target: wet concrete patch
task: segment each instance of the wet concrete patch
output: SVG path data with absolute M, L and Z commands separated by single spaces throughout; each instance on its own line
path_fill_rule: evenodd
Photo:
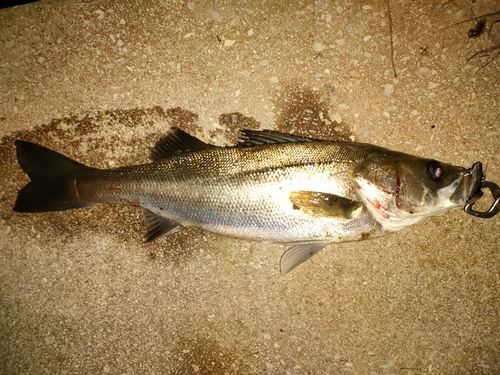
M 307 136 L 313 138 L 337 141 L 350 141 L 354 140 L 353 135 L 345 123 L 335 121 L 329 101 L 329 95 L 333 89 L 331 86 L 327 86 L 324 92 L 315 91 L 308 87 L 291 85 L 284 90 L 282 96 L 276 102 L 278 116 L 277 121 L 277 129 L 283 132 Z

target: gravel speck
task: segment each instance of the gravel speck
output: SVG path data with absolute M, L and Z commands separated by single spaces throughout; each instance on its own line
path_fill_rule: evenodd
M 103 10 L 99 9 L 94 12 L 94 13 L 98 15 L 98 20 L 102 20 L 103 19 L 105 14 Z
M 314 51 L 319 52 L 323 52 L 321 51 L 325 50 L 326 46 L 323 44 L 319 43 L 315 43 L 314 45 L 313 43 L 313 47 Z
M 390 96 L 394 91 L 394 86 L 391 84 L 385 84 L 384 87 L 384 92 L 386 96 Z
M 222 20 L 222 19 L 221 15 L 217 12 L 213 10 L 209 10 L 210 14 L 215 21 L 217 22 L 221 22 Z

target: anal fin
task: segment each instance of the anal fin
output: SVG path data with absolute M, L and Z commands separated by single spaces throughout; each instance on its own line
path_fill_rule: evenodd
M 323 249 L 329 243 L 320 242 L 316 243 L 300 244 L 295 246 L 287 250 L 283 255 L 281 259 L 280 266 L 282 276 L 283 276 L 295 268 L 309 259 Z
M 147 209 L 144 209 L 144 215 L 146 227 L 146 241 L 149 242 L 159 239 L 170 234 L 179 229 L 180 225 L 176 222 L 169 219 L 156 214 L 151 211 Z

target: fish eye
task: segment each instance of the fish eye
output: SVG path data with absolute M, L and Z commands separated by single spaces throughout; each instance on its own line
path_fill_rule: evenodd
M 444 175 L 445 171 L 443 164 L 438 161 L 433 160 L 429 162 L 427 169 L 428 173 L 430 176 L 434 181 L 438 181 L 442 179 Z

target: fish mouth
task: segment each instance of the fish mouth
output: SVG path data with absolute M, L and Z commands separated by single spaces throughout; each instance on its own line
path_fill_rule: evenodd
M 477 162 L 472 165 L 472 167 L 451 185 L 458 183 L 454 191 L 451 195 L 449 199 L 452 202 L 456 204 L 465 204 L 478 194 L 481 190 L 481 184 L 484 178 L 484 176 L 481 162 Z

